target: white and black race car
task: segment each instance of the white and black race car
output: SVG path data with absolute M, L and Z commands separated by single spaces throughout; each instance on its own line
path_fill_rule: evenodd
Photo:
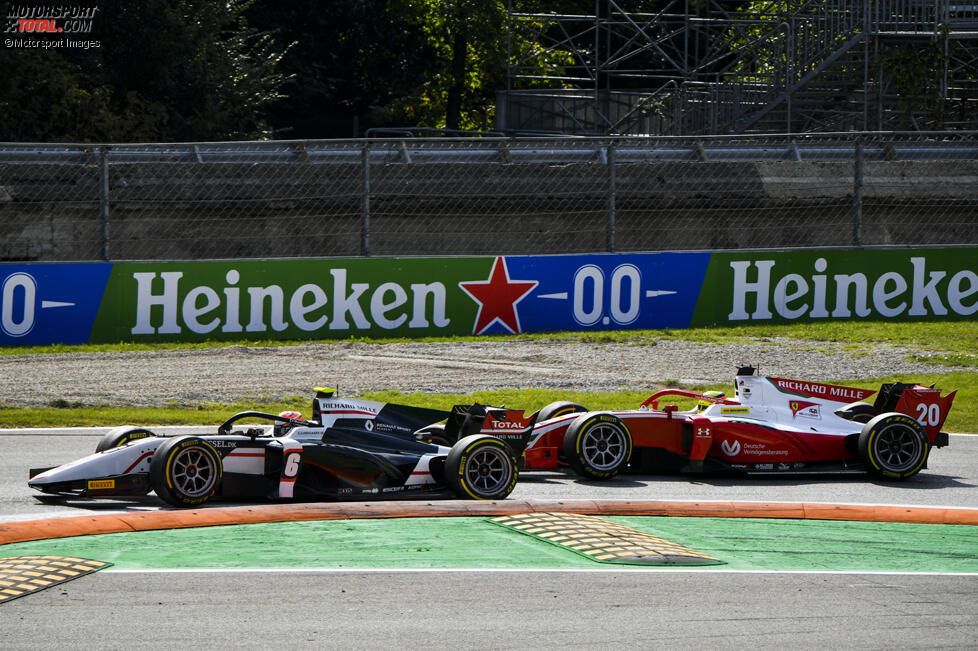
M 477 433 L 459 438 L 449 448 L 416 433 L 450 416 L 450 412 L 387 403 L 337 397 L 334 390 L 317 388 L 311 419 L 306 420 L 294 411 L 276 415 L 253 411 L 237 413 L 210 433 L 163 437 L 146 428 L 127 426 L 115 428 L 104 435 L 94 454 L 57 467 L 31 469 L 28 485 L 46 496 L 111 497 L 146 495 L 151 491 L 170 504 L 180 507 L 199 506 L 213 497 L 234 500 L 269 499 L 320 500 L 351 500 L 409 498 L 503 499 L 513 491 L 518 477 L 518 456 L 502 438 Z M 272 427 L 247 424 L 257 421 L 273 422 Z

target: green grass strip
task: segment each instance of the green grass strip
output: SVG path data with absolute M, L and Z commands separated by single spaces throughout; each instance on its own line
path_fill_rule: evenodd
M 60 405 L 47 407 L 14 408 L 0 404 L 0 428 L 112 426 L 127 424 L 147 426 L 176 425 L 217 425 L 238 411 L 255 410 L 276 413 L 286 410 L 296 410 L 306 414 L 311 413 L 312 388 L 308 396 L 295 396 L 283 401 L 266 402 L 260 401 L 227 405 L 203 404 L 187 407 L 172 406 L 143 408 L 135 407 Z M 392 391 L 366 392 L 357 396 L 366 399 L 448 410 L 452 405 L 477 403 L 524 409 L 528 414 L 552 402 L 566 400 L 579 403 L 591 410 L 611 410 L 636 409 L 655 389 L 646 391 L 578 392 L 555 389 L 505 389 L 464 394 L 450 393 L 433 394 Z M 935 384 L 945 392 L 957 389 L 958 393 L 944 426 L 945 431 L 961 433 L 978 433 L 978 372 L 919 374 L 911 378 L 894 376 L 853 381 L 843 380 L 836 383 L 877 390 L 883 382 L 914 381 L 927 385 Z M 715 389 L 733 395 L 733 377 L 729 383 L 689 386 L 682 387 L 700 391 Z M 671 400 L 683 408 L 689 407 L 682 400 Z
M 372 344 L 481 341 L 552 341 L 653 346 L 664 339 L 716 344 L 753 343 L 823 349 L 829 353 L 840 347 L 853 354 L 871 354 L 874 345 L 883 344 L 906 347 L 909 360 L 934 364 L 935 372 L 906 377 L 863 378 L 858 381 L 840 380 L 835 383 L 878 389 L 881 382 L 914 381 L 960 392 L 944 427 L 945 431 L 978 433 L 978 321 L 915 322 L 831 321 L 822 323 L 701 328 L 674 330 L 635 330 L 530 334 L 507 336 L 409 339 L 378 339 L 316 340 L 325 345 L 354 341 Z M 295 396 L 275 401 L 258 399 L 245 404 L 173 404 L 144 408 L 75 404 L 63 401 L 23 408 L 0 404 L 0 428 L 85 426 L 217 424 L 236 411 L 254 409 L 276 413 L 285 409 L 307 411 L 312 395 L 307 396 Z M 394 391 L 365 393 L 359 397 L 446 409 L 455 404 L 478 402 L 522 408 L 531 411 L 555 400 L 572 400 L 594 410 L 634 408 L 660 385 L 651 383 L 649 392 L 624 391 L 587 394 L 553 390 L 503 390 L 464 394 L 407 394 Z M 288 346 L 310 342 L 294 341 L 240 341 L 175 344 L 148 344 L 56 345 L 41 347 L 0 347 L 0 355 L 91 353 L 177 349 L 185 350 L 234 346 Z M 683 388 L 731 390 L 733 377 L 729 383 Z M 940 367 L 947 364 L 977 369 L 960 372 L 947 372 Z M 668 386 L 677 382 L 668 378 L 653 378 L 653 382 Z M 782 339 L 796 340 L 785 344 Z

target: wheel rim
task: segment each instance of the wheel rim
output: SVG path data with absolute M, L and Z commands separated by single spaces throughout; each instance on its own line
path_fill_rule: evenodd
M 873 443 L 874 452 L 881 465 L 887 469 L 898 472 L 911 468 L 918 462 L 921 452 L 922 443 L 914 430 L 902 425 L 891 425 L 880 432 Z
M 494 447 L 486 447 L 475 451 L 470 456 L 464 472 L 468 483 L 476 492 L 486 495 L 493 494 L 507 485 L 512 470 L 504 452 Z
M 212 456 L 202 449 L 192 447 L 179 452 L 173 460 L 171 470 L 171 476 L 175 489 L 187 497 L 197 497 L 208 494 L 217 480 L 217 475 Z
M 581 445 L 582 455 L 589 465 L 596 470 L 602 471 L 614 469 L 624 458 L 627 453 L 627 441 L 624 433 L 616 426 L 604 424 L 600 424 L 591 428 L 583 435 Z

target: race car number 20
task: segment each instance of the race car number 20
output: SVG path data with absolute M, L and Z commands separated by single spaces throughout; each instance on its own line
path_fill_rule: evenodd
M 935 427 L 939 425 L 941 421 L 941 406 L 935 403 L 927 404 L 922 403 L 915 406 L 918 412 L 917 420 L 925 426 Z

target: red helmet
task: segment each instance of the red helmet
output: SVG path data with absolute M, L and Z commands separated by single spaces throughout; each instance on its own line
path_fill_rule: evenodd
M 292 423 L 276 422 L 273 427 L 274 435 L 276 437 L 285 435 L 295 426 Z M 301 413 L 294 411 L 287 411 L 280 412 L 279 416 L 299 421 L 303 420 Z

